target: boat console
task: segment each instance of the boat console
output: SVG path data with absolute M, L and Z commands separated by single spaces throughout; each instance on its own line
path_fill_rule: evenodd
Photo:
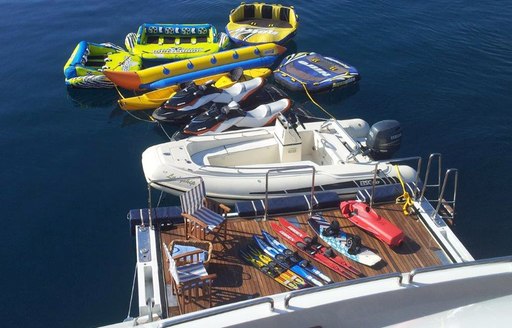
M 300 136 L 296 129 L 295 124 L 291 122 L 283 115 L 279 115 L 275 126 L 274 135 L 278 143 L 279 153 L 280 159 L 280 163 L 296 162 L 300 162 L 302 158 L 302 141 Z

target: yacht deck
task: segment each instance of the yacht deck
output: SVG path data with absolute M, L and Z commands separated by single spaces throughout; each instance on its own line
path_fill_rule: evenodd
M 228 220 L 227 230 L 228 234 L 227 240 L 223 245 L 219 242 L 214 242 L 213 256 L 208 269 L 209 273 L 216 273 L 218 278 L 214 281 L 212 296 L 212 306 L 216 306 L 248 299 L 280 293 L 288 291 L 287 289 L 242 260 L 238 255 L 240 249 L 246 246 L 252 239 L 252 234 L 260 234 L 261 228 L 276 236 L 268 223 L 277 218 L 270 218 L 266 221 L 235 218 Z M 391 249 L 385 244 L 361 230 L 346 219 L 342 218 L 339 210 L 322 211 L 325 218 L 338 218 L 342 229 L 346 232 L 359 235 L 364 246 L 374 251 L 382 258 L 381 262 L 371 268 L 349 260 L 351 264 L 359 270 L 366 276 L 371 276 L 395 272 L 408 272 L 414 269 L 442 264 L 447 262 L 438 242 L 434 239 L 421 220 L 414 215 L 406 216 L 402 213 L 401 206 L 394 204 L 375 205 L 377 212 L 388 219 L 403 230 L 407 237 L 405 243 L 396 249 Z M 184 225 L 177 225 L 174 229 L 160 232 L 160 242 L 168 245 L 173 239 L 184 239 Z M 302 228 L 313 237 L 314 233 L 307 223 L 308 213 L 284 217 L 296 217 Z M 170 275 L 168 269 L 168 264 L 162 250 L 162 265 L 168 294 L 170 294 Z M 345 279 L 320 264 L 313 262 L 316 266 L 335 281 L 344 281 Z M 185 312 L 192 312 L 206 307 L 206 302 L 191 303 L 186 305 Z M 178 314 L 177 306 L 169 306 L 168 311 L 169 316 Z M 284 242 L 290 249 L 295 250 L 292 246 Z

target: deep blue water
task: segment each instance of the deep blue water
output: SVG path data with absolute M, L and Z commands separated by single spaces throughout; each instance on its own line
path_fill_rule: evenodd
M 0 0 L 0 35 L 2 72 L 0 82 L 0 168 L 2 228 L 0 234 L 2 263 L 0 309 L 5 326 L 44 327 L 89 327 L 121 321 L 127 313 L 135 261 L 134 242 L 125 219 L 128 209 L 146 206 L 147 193 L 140 162 L 144 148 L 167 139 L 156 126 L 132 118 L 117 108 L 115 91 L 83 90 L 68 92 L 64 85 L 62 68 L 78 41 L 113 42 L 123 46 L 125 35 L 145 22 L 178 23 L 211 23 L 223 31 L 229 11 L 239 3 L 230 1 L 10 1 Z M 387 1 L 310 1 L 295 5 L 301 24 L 298 33 L 288 47 L 292 51 L 313 51 L 345 60 L 358 68 L 363 76 L 358 90 L 318 96 L 317 100 L 338 118 L 360 117 L 371 123 L 387 118 L 398 119 L 404 128 L 404 141 L 398 156 L 425 156 L 433 152 L 442 152 L 445 166 L 459 168 L 458 219 L 454 231 L 476 258 L 512 255 L 510 184 L 512 177 L 512 3 L 504 1 Z M 297 101 L 314 110 L 305 97 L 294 95 Z

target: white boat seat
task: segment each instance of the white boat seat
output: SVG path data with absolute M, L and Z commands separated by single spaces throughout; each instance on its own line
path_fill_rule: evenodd
M 233 101 L 237 101 L 237 102 L 244 98 L 246 96 L 246 92 L 257 88 L 261 85 L 263 84 L 263 79 L 261 77 L 257 77 L 248 81 L 236 83 L 232 86 L 228 88 L 224 89 L 224 93 L 228 94 L 232 97 Z
M 247 113 L 247 117 L 248 116 L 258 119 L 264 118 L 266 116 L 271 114 L 271 106 L 270 106 L 267 104 L 263 104 L 259 106 Z
M 246 152 L 250 150 L 254 151 L 255 149 L 266 148 L 276 146 L 276 141 L 274 137 L 269 138 L 268 138 L 248 142 L 236 143 L 230 145 L 222 146 L 212 149 L 208 149 L 197 153 L 192 156 L 192 160 L 197 164 L 212 165 L 212 160 L 221 156 L 232 155 L 241 152 Z

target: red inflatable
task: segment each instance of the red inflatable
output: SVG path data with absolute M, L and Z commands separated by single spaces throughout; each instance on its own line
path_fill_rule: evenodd
M 385 218 L 379 215 L 365 203 L 352 200 L 350 201 L 345 201 L 340 203 L 340 209 L 343 215 L 360 228 L 367 231 L 372 234 L 377 238 L 392 247 L 401 245 L 405 237 L 403 232 L 397 227 Z

